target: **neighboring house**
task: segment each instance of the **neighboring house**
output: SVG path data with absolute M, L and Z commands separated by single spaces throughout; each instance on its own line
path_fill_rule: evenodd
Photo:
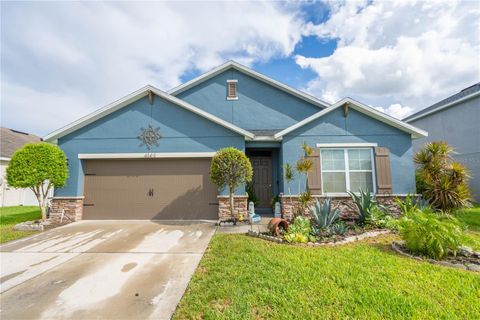
M 7 128 L 1 127 L 0 130 L 0 206 L 36 205 L 38 205 L 38 202 L 33 192 L 29 189 L 18 189 L 8 186 L 6 178 L 6 169 L 11 158 L 15 151 L 27 143 L 41 142 L 41 138 L 35 135 L 22 132 Z
M 347 199 L 347 190 L 369 189 L 386 199 L 415 192 L 414 165 L 412 159 L 412 139 L 427 136 L 426 132 L 389 116 L 359 102 L 346 98 L 332 105 L 278 82 L 235 62 L 228 62 L 168 92 L 147 86 L 46 136 L 44 140 L 57 143 L 65 152 L 69 160 L 69 178 L 65 187 L 55 191 L 52 215 L 63 213 L 75 219 L 201 219 L 213 220 L 229 216 L 228 199 L 224 190 L 219 193 L 209 178 L 210 159 L 218 149 L 232 146 L 244 151 L 253 164 L 253 181 L 260 208 L 268 208 L 274 195 L 287 193 L 288 188 L 283 176 L 283 166 L 287 163 L 294 165 L 302 154 L 301 145 L 304 141 L 314 148 L 314 167 L 308 178 L 308 188 L 316 197 L 333 196 Z M 280 196 L 284 215 L 291 214 L 291 205 L 305 189 L 305 178 L 297 175 L 290 187 L 294 196 Z M 246 215 L 247 199 L 243 187 L 237 190 L 236 210 Z M 298 178 L 302 182 L 298 191 Z
M 425 143 L 433 141 L 445 141 L 455 148 L 456 153 L 454 157 L 470 169 L 472 176 L 470 183 L 476 202 L 480 202 L 480 83 L 477 83 L 449 97 L 405 118 L 404 121 L 430 132 L 428 136 L 414 141 L 414 152 L 418 151 Z

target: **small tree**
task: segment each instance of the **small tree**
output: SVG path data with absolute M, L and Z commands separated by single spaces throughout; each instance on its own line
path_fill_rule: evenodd
M 425 144 L 421 150 L 415 154 L 414 160 L 417 165 L 417 171 L 416 173 L 419 190 L 424 198 L 435 208 L 445 212 L 449 212 L 462 207 L 470 206 L 471 192 L 468 183 L 469 176 L 468 171 L 462 164 L 454 161 L 451 155 L 454 153 L 454 149 L 445 142 L 441 141 L 437 141 Z
M 249 160 L 243 152 L 233 147 L 225 148 L 218 151 L 211 161 L 210 176 L 211 181 L 221 189 L 227 187 L 229 191 L 230 209 L 231 215 L 235 220 L 234 209 L 234 193 L 240 184 L 250 182 L 252 179 L 253 172 L 251 164 Z
M 42 142 L 40 143 L 30 143 L 15 152 L 10 161 L 7 170 L 7 180 L 9 185 L 16 188 L 30 188 L 34 193 L 37 198 L 42 214 L 42 219 L 45 220 L 47 212 L 47 200 L 48 194 L 51 188 L 64 186 L 68 175 L 67 160 L 65 154 L 58 146 Z

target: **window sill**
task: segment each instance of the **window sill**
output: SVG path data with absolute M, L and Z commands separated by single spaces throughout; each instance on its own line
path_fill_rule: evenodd
M 227 100 L 238 100 L 238 97 L 227 97 Z

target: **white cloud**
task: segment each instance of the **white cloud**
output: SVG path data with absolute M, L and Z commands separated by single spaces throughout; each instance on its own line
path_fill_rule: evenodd
M 375 107 L 377 110 L 387 114 L 394 117 L 398 119 L 402 119 L 409 115 L 413 112 L 413 108 L 407 106 L 403 106 L 400 104 L 393 104 L 386 108 L 380 107 Z
M 179 84 L 181 75 L 190 70 L 205 71 L 231 58 L 247 64 L 257 61 L 266 61 L 273 57 L 289 56 L 300 39 L 303 23 L 293 8 L 286 8 L 270 2 L 230 2 L 224 3 L 212 2 L 102 3 L 12 3 L 2 2 L 2 87 L 1 91 L 2 125 L 14 126 L 18 129 L 39 134 L 45 134 L 147 84 L 151 84 L 165 90 Z M 25 117 L 18 117 L 17 110 L 27 112 Z
M 413 106 L 412 110 L 424 107 L 458 91 L 480 80 L 480 47 L 479 43 L 480 9 L 477 2 L 444 1 L 429 2 L 421 1 L 373 1 L 353 2 L 349 1 L 345 3 L 331 2 L 332 14 L 328 21 L 319 25 L 308 24 L 304 31 L 304 35 L 315 35 L 321 38 L 338 39 L 338 47 L 330 57 L 314 58 L 298 55 L 295 62 L 303 68 L 311 68 L 318 76 L 307 85 L 307 90 L 319 96 L 352 96 L 367 103 L 382 107 L 398 104 Z M 400 109 L 396 109 L 399 115 L 403 113 Z

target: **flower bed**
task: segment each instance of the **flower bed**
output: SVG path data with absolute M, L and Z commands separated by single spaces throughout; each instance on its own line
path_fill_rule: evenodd
M 256 237 L 269 241 L 277 243 L 289 244 L 307 246 L 331 246 L 342 245 L 381 235 L 391 233 L 391 230 L 380 229 L 378 230 L 363 230 L 363 232 L 342 236 L 323 238 L 317 242 L 299 243 L 290 243 L 286 241 L 280 237 L 276 237 L 266 233 L 260 233 L 255 231 L 249 230 L 248 233 L 249 236 Z
M 392 249 L 398 253 L 404 256 L 414 259 L 422 261 L 428 261 L 429 263 L 472 271 L 476 272 L 480 272 L 480 252 L 475 252 L 470 248 L 466 247 L 462 247 L 458 252 L 456 256 L 452 255 L 447 256 L 444 260 L 436 260 L 412 254 L 407 249 L 403 241 L 394 241 L 392 244 Z

